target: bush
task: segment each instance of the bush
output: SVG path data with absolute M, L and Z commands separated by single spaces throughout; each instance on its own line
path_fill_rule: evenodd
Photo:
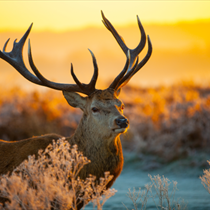
M 149 155 L 159 156 L 157 160 L 164 164 L 181 158 L 192 157 L 192 161 L 187 164 L 199 167 L 205 166 L 207 157 L 198 158 L 199 151 L 209 155 L 210 141 L 210 86 L 202 86 L 194 84 L 184 83 L 165 87 L 161 86 L 156 88 L 137 88 L 126 86 L 120 95 L 127 107 L 125 114 L 130 120 L 131 124 L 130 129 L 126 135 L 122 136 L 122 142 L 125 149 L 139 153 L 145 157 Z M 4 176 L 0 178 L 0 184 L 1 196 L 8 198 L 12 202 L 6 204 L 5 209 L 12 209 L 17 204 L 21 209 L 32 207 L 44 209 L 48 209 L 48 205 L 52 207 L 58 205 L 65 209 L 67 205 L 72 205 L 72 208 L 76 208 L 75 202 L 82 201 L 86 203 L 91 199 L 96 198 L 93 203 L 99 209 L 104 205 L 105 200 L 115 193 L 110 190 L 107 191 L 99 185 L 95 186 L 95 177 L 91 176 L 85 181 L 76 178 L 77 172 L 74 176 L 72 171 L 66 171 L 68 167 L 73 170 L 79 159 L 81 161 L 78 166 L 78 171 L 88 162 L 77 150 L 76 146 L 70 147 L 67 142 L 62 144 L 60 139 L 59 143 L 55 143 L 47 148 L 48 150 L 40 152 L 40 157 L 36 160 L 33 156 L 23 163 L 13 172 L 11 176 Z M 17 140 L 31 137 L 31 136 L 54 132 L 66 136 L 70 136 L 74 131 L 81 117 L 81 113 L 78 109 L 74 109 L 69 106 L 61 94 L 58 94 L 53 91 L 42 93 L 37 92 L 29 93 L 14 88 L 9 94 L 2 89 L 0 93 L 0 138 L 7 140 Z M 150 192 L 155 186 L 154 178 L 159 183 L 168 183 L 167 178 L 156 177 L 152 178 L 154 183 L 147 185 L 146 191 L 138 190 L 129 191 L 128 195 L 133 201 L 135 209 L 138 208 L 138 203 L 145 204 L 143 209 L 146 209 L 146 201 L 153 197 Z M 210 170 L 204 170 L 204 175 L 200 177 L 202 183 L 210 194 Z M 101 186 L 105 186 L 105 184 L 110 178 L 109 174 L 105 174 L 105 178 L 101 180 Z M 153 165 L 150 160 L 145 158 L 147 167 L 146 169 L 151 169 Z M 164 193 L 164 189 L 168 192 L 166 188 L 160 188 L 160 192 Z M 71 156 L 65 156 L 64 150 Z M 59 166 L 59 160 L 63 160 L 63 163 Z M 166 199 L 166 195 L 162 193 L 162 198 Z M 104 197 L 100 197 L 103 190 Z M 61 148 L 56 152 L 55 148 Z M 151 163 L 148 168 L 148 160 Z M 86 192 L 85 187 L 90 191 Z M 169 205 L 165 208 L 169 209 Z M 27 130 L 25 126 L 27 123 Z
M 113 189 L 106 190 L 106 184 L 113 178 L 107 171 L 105 174 L 105 178 L 101 178 L 98 185 L 95 184 L 96 178 L 91 175 L 85 180 L 81 180 L 78 176 L 78 174 L 83 167 L 90 162 L 81 152 L 77 151 L 77 146 L 70 147 L 69 143 L 63 138 L 49 145 L 44 151 L 40 151 L 37 160 L 35 156 L 31 156 L 13 171 L 11 175 L 3 175 L 0 179 L 0 196 L 8 200 L 5 204 L 5 206 L 1 205 L 0 208 L 5 210 L 16 209 L 31 209 L 29 210 L 38 209 L 70 209 L 74 210 L 77 209 L 77 205 L 82 202 L 85 206 L 89 201 L 93 201 L 93 205 L 98 207 L 96 209 L 101 209 L 105 201 L 110 197 L 114 195 L 116 191 Z
M 191 82 L 167 86 L 141 88 L 137 87 L 125 86 L 122 91 L 120 97 L 126 105 L 125 114 L 129 119 L 130 123 L 130 128 L 125 136 L 121 136 L 123 148 L 129 151 L 135 152 L 144 156 L 152 155 L 158 157 L 159 163 L 164 164 L 185 158 L 189 158 L 193 166 L 200 167 L 206 167 L 206 162 L 205 160 L 209 158 L 210 150 L 210 86 L 198 85 Z M 56 133 L 65 136 L 71 136 L 74 132 L 82 115 L 81 111 L 68 105 L 61 93 L 52 90 L 44 92 L 27 92 L 16 88 L 10 90 L 0 89 L 0 139 L 9 140 L 18 140 L 41 135 L 48 133 Z
M 136 191 L 134 187 L 133 191 L 129 190 L 127 195 L 131 200 L 134 206 L 134 210 L 142 209 L 140 210 L 146 209 L 147 201 L 150 199 L 152 199 L 155 205 L 157 210 L 163 210 L 161 209 L 168 210 L 184 210 L 188 207 L 187 206 L 184 202 L 184 201 L 175 200 L 175 193 L 177 189 L 177 182 L 173 181 L 173 188 L 169 194 L 169 190 L 170 180 L 162 176 L 162 178 L 158 175 L 157 175 L 153 177 L 150 175 L 148 175 L 152 183 L 145 185 L 145 190 L 142 191 L 140 187 L 138 191 Z M 156 190 L 155 191 L 155 194 L 153 194 L 152 189 Z M 127 210 L 129 210 L 125 205 L 124 205 Z M 158 204 L 157 202 L 158 199 Z
M 209 193 L 210 195 L 210 169 L 207 170 L 206 168 L 204 171 L 204 175 L 200 177 L 201 181 L 202 184 Z M 209 165 L 210 165 L 210 161 L 207 161 Z

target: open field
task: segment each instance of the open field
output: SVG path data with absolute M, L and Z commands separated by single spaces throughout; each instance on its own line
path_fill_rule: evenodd
M 125 163 L 124 170 L 114 186 L 118 191 L 115 196 L 106 203 L 103 209 L 123 209 L 122 201 L 127 207 L 132 208 L 131 202 L 125 196 L 128 188 L 138 187 L 142 187 L 149 182 L 147 173 L 164 175 L 171 180 L 178 181 L 178 187 L 177 198 L 182 197 L 188 204 L 188 209 L 208 209 L 210 205 L 208 202 L 209 197 L 208 193 L 201 184 L 199 177 L 203 174 L 203 169 L 209 167 L 206 160 L 210 160 L 210 118 L 210 86 L 204 86 L 198 85 L 192 82 L 184 82 L 169 86 L 160 86 L 156 88 L 140 88 L 128 86 L 124 89 L 120 95 L 125 104 L 125 115 L 130 119 L 130 128 L 126 134 L 121 137 L 122 141 L 125 158 Z M 1 90 L 0 105 L 0 138 L 6 140 L 17 140 L 53 132 L 64 136 L 68 136 L 72 134 L 76 128 L 81 116 L 82 112 L 69 106 L 61 94 L 55 91 L 41 92 L 25 92 L 17 88 L 14 88 L 9 91 L 5 91 Z M 155 206 L 150 202 L 148 202 L 149 209 L 155 209 Z
M 123 88 L 120 97 L 125 104 L 125 115 L 129 118 L 130 127 L 127 133 L 121 136 L 125 161 L 123 171 L 112 187 L 119 191 L 103 205 L 103 210 L 124 210 L 124 203 L 128 209 L 134 209 L 131 201 L 126 195 L 128 188 L 134 189 L 142 188 L 151 181 L 147 174 L 164 176 L 178 182 L 175 199 L 184 200 L 190 210 L 210 210 L 209 194 L 202 185 L 199 177 L 203 175 L 203 169 L 210 168 L 206 160 L 210 160 L 210 70 L 210 19 L 202 16 L 201 19 L 184 19 L 180 22 L 169 22 L 173 12 L 177 14 L 186 14 L 190 11 L 193 15 L 201 10 L 201 6 L 191 7 L 193 3 L 189 1 L 189 7 L 175 7 L 161 6 L 160 1 L 157 8 L 151 0 L 151 8 L 155 8 L 149 12 L 139 0 L 139 6 L 133 6 L 137 1 L 130 4 L 132 10 L 137 9 L 146 33 L 151 39 L 153 50 L 151 58 L 141 71 L 132 78 L 128 86 Z M 64 10 L 57 6 L 54 12 L 52 4 L 45 9 L 44 2 L 40 3 L 38 16 L 31 14 L 38 8 L 30 5 L 30 9 L 18 3 L 21 9 L 15 6 L 15 2 L 11 1 L 11 5 L 4 7 L 2 14 L 6 28 L 2 22 L 0 30 L 0 46 L 2 50 L 6 40 L 10 38 L 6 51 L 9 52 L 12 48 L 13 40 L 20 40 L 29 25 L 33 21 L 34 25 L 29 36 L 31 43 L 34 62 L 42 74 L 51 81 L 66 83 L 74 83 L 69 71 L 70 63 L 73 62 L 74 70 L 81 82 L 88 83 L 93 70 L 91 58 L 87 48 L 91 49 L 96 56 L 99 69 L 99 77 L 96 88 L 105 89 L 123 68 L 126 59 L 116 41 L 103 26 L 89 25 L 80 28 L 72 28 L 72 24 L 80 21 L 75 15 L 70 18 L 75 12 L 83 19 L 90 18 L 85 13 L 79 15 L 85 4 L 83 0 L 78 10 L 72 8 L 72 2 L 69 1 L 70 8 Z M 72 135 L 78 125 L 82 112 L 69 106 L 61 93 L 43 88 L 30 83 L 11 66 L 0 58 L 0 138 L 8 141 L 28 138 L 54 132 L 66 136 Z M 111 16 L 113 9 L 114 17 L 122 19 L 120 10 L 124 9 L 116 1 L 117 7 L 113 6 L 106 13 L 129 48 L 135 48 L 140 40 L 140 36 L 137 23 L 124 22 L 123 25 L 118 25 Z M 12 185 L 17 193 L 16 199 L 20 204 L 19 197 L 21 193 L 27 204 L 33 203 L 27 197 L 40 201 L 35 188 L 33 189 L 35 194 L 31 196 L 22 183 L 14 180 Z M 156 15 L 155 20 L 160 18 L 161 14 L 167 14 L 165 22 L 146 22 L 142 19 L 144 10 L 149 16 Z M 51 172 L 59 173 L 59 169 L 48 170 L 50 176 L 42 189 L 53 192 L 47 184 L 59 184 L 56 177 L 53 181 Z M 65 184 L 57 187 L 53 196 L 57 196 L 60 191 L 60 198 L 71 202 L 67 192 L 62 188 Z M 57 24 L 68 23 L 68 27 L 64 30 L 55 30 L 48 26 Z M 23 51 L 24 63 L 29 67 L 27 52 L 27 40 Z M 159 209 L 150 198 L 147 206 L 149 210 Z M 16 30 L 11 29 L 6 20 L 14 21 Z M 49 21 L 44 29 L 37 30 L 46 20 Z M 140 55 L 140 60 L 145 56 L 147 45 Z M 88 12 L 95 7 L 88 2 Z M 40 193 L 41 197 L 50 198 L 46 193 Z M 31 12 L 26 19 L 23 11 Z M 35 172 L 34 179 L 42 180 Z M 85 209 L 93 209 L 90 203 Z M 19 23 L 24 24 L 18 29 Z M 40 23 L 36 17 L 42 19 Z M 126 6 L 127 11 L 132 11 Z M 57 21 L 52 21 L 55 16 Z M 165 5 L 171 2 L 165 1 Z M 62 11 L 62 15 L 56 13 Z M 38 174 L 41 170 L 35 170 Z M 20 21 L 21 16 L 25 19 Z M 186 209 L 177 207 L 180 210 Z M 56 160 L 59 155 L 55 155 Z M 172 183 L 169 187 L 171 191 Z
M 122 92 L 120 97 L 125 104 L 125 115 L 130 119 L 130 129 L 122 138 L 124 150 L 134 152 L 140 156 L 153 155 L 157 157 L 159 164 L 165 164 L 179 159 L 192 158 L 191 164 L 199 167 L 206 165 L 206 159 L 210 149 L 210 90 L 210 86 L 203 86 L 197 85 L 192 82 L 183 82 L 178 84 L 166 87 L 162 86 L 155 88 L 138 88 L 127 86 Z M 1 92 L 0 105 L 0 138 L 7 140 L 17 140 L 50 133 L 57 133 L 66 136 L 70 136 L 74 131 L 80 119 L 82 112 L 78 109 L 74 109 L 68 105 L 61 93 L 55 91 L 27 93 L 16 88 L 14 88 L 10 91 Z M 204 158 L 198 159 L 198 154 Z M 150 167 L 159 167 L 155 164 Z
M 199 22 L 187 22 L 172 24 L 154 25 L 150 24 L 145 26 L 146 33 L 150 35 L 154 50 L 151 58 L 147 64 L 130 82 L 122 91 L 120 97 L 125 104 L 125 115 L 130 119 L 130 128 L 126 134 L 121 137 L 124 152 L 125 162 L 123 171 L 113 187 L 119 191 L 105 204 L 104 209 L 124 209 L 122 202 L 130 209 L 134 207 L 126 196 L 128 188 L 139 187 L 143 188 L 149 181 L 147 174 L 155 175 L 159 174 L 178 182 L 177 198 L 184 199 L 188 205 L 188 209 L 205 210 L 210 209 L 209 195 L 202 185 L 199 178 L 203 173 L 203 168 L 210 168 L 206 161 L 210 159 L 210 75 L 209 70 L 210 62 L 209 21 L 201 21 Z M 78 109 L 74 109 L 68 105 L 61 93 L 44 89 L 31 84 L 4 61 L 0 60 L 1 77 L 0 82 L 0 138 L 6 140 L 17 140 L 54 132 L 66 136 L 72 135 L 83 113 Z M 34 60 L 37 66 L 46 77 L 53 81 L 74 83 L 68 71 L 70 61 L 74 64 L 75 72 L 80 80 L 85 83 L 89 81 L 92 73 L 92 65 L 90 56 L 86 49 L 90 47 L 95 54 L 100 69 L 97 88 L 106 88 L 108 83 L 117 75 L 124 66 L 125 58 L 112 36 L 104 29 L 91 27 L 83 29 L 57 33 L 49 31 L 41 32 L 31 32 L 30 36 Z M 138 44 L 139 34 L 136 24 L 118 28 L 129 47 L 133 48 Z M 9 37 L 13 40 L 22 36 L 24 32 L 9 32 L 0 32 L 1 47 Z M 152 202 L 148 202 L 148 209 L 157 209 Z M 24 47 L 24 60 L 28 66 L 26 50 Z M 8 52 L 12 46 L 12 40 L 8 45 Z M 185 82 L 176 82 L 188 80 Z

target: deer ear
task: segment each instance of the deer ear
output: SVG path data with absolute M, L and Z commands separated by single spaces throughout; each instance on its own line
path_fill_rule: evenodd
M 63 91 L 63 94 L 65 98 L 69 104 L 71 106 L 77 108 L 79 108 L 84 111 L 86 102 L 86 97 L 83 97 L 81 96 L 77 93 L 73 92 Z

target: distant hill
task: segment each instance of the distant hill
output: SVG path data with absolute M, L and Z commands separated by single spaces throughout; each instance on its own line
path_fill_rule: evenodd
M 109 31 L 104 28 L 95 28 L 91 27 L 80 30 L 70 31 L 61 33 L 49 32 L 35 32 L 31 31 L 30 37 L 31 41 L 33 58 L 40 71 L 49 79 L 61 82 L 73 82 L 69 71 L 71 62 L 73 63 L 75 72 L 82 82 L 88 82 L 92 75 L 93 70 L 91 57 L 87 49 L 90 48 L 94 53 L 97 59 L 100 71 L 99 78 L 98 87 L 104 87 L 105 83 L 110 81 L 121 71 L 124 66 L 126 58 L 115 40 Z M 194 80 L 200 82 L 206 82 L 210 81 L 210 19 L 209 21 L 191 22 L 184 22 L 175 24 L 149 25 L 144 25 L 146 33 L 149 34 L 153 45 L 153 54 L 151 58 L 148 62 L 136 76 L 131 80 L 131 84 L 138 85 L 151 85 L 166 84 L 182 80 Z M 16 85 L 33 89 L 36 85 L 32 85 L 24 79 L 11 67 L 0 59 L 0 88 L 13 85 Z M 116 27 L 119 33 L 124 39 L 126 43 L 129 47 L 134 48 L 138 44 L 140 37 L 137 25 L 132 25 L 123 27 Z M 0 43 L 1 49 L 9 37 L 13 40 L 20 37 L 25 33 L 9 32 L 0 32 Z M 27 46 L 24 47 L 24 58 L 27 64 Z M 10 50 L 13 42 L 11 40 L 7 48 Z M 146 50 L 141 54 L 145 55 Z

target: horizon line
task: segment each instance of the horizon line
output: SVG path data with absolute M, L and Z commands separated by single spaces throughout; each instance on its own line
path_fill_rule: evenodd
M 61 28 L 55 27 L 45 27 L 37 28 L 37 26 L 33 27 L 33 32 L 46 32 L 59 33 L 63 33 L 71 31 L 78 31 L 87 29 L 91 28 L 95 28 L 100 29 L 105 27 L 103 25 L 95 24 L 84 24 L 86 25 L 75 27 L 65 27 Z M 199 19 L 185 20 L 165 21 L 144 21 L 142 24 L 145 26 L 153 26 L 151 25 L 158 26 L 170 25 L 189 24 L 208 23 L 210 23 L 210 18 L 201 18 Z M 20 27 L 12 28 L 11 27 L 5 28 L 0 28 L 0 33 L 5 32 L 12 32 L 16 33 L 23 32 L 28 28 L 31 23 L 29 25 L 23 28 L 24 27 Z M 115 27 L 119 28 L 123 28 L 132 27 L 137 25 L 137 23 L 133 22 L 129 23 L 121 24 L 116 24 Z

